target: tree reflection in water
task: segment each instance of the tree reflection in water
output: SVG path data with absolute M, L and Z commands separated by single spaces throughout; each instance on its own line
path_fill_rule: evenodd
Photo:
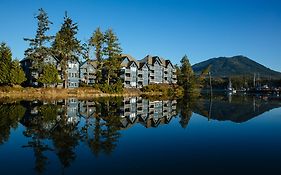
M 21 118 L 22 118 L 24 114 L 26 109 L 20 104 L 18 103 L 12 103 L 8 104 L 4 104 L 0 105 L 0 145 L 4 143 L 9 140 L 10 135 L 10 131 L 12 128 L 14 129 L 18 127 L 18 123 Z
M 193 109 L 195 105 L 195 100 L 199 98 L 196 94 L 196 96 L 191 96 L 187 94 L 186 93 L 183 99 L 178 100 L 178 105 L 180 121 L 179 122 L 182 128 L 186 128 L 191 118 L 193 111 Z
M 182 128 L 186 128 L 192 116 L 193 112 L 197 113 L 212 120 L 229 120 L 235 122 L 244 122 L 268 110 L 281 106 L 280 99 L 259 97 L 244 97 L 234 96 L 230 99 L 224 96 L 205 97 L 201 96 L 188 96 L 178 100 L 149 100 L 138 97 L 134 97 L 110 99 L 80 100 L 72 99 L 53 101 L 25 101 L 0 105 L 0 143 L 2 144 L 8 141 L 12 127 L 17 129 L 19 121 L 25 127 L 23 133 L 28 140 L 22 147 L 25 149 L 32 149 L 34 153 L 35 163 L 34 168 L 38 174 L 44 173 L 49 163 L 48 156 L 51 154 L 57 156 L 63 172 L 65 168 L 70 167 L 77 156 L 76 148 L 82 143 L 88 146 L 94 156 L 109 155 L 116 149 L 118 141 L 121 136 L 120 130 L 125 130 L 137 124 L 143 125 L 145 127 L 157 127 L 163 124 L 168 124 L 179 112 L 179 123 Z

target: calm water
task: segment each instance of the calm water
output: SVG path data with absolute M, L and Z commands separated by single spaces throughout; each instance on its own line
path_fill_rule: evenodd
M 1 102 L 0 107 L 0 174 L 181 174 L 281 174 L 281 100 L 277 97 L 243 96 L 216 96 L 211 99 L 207 97 L 202 98 L 175 100 L 150 100 L 139 98 L 111 99 L 103 99 L 88 101 L 70 99 L 55 101 L 25 101 Z

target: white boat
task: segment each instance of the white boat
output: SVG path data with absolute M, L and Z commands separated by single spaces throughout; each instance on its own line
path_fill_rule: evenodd
M 233 94 L 237 92 L 232 86 L 231 80 L 229 78 L 229 83 L 227 89 L 225 90 L 229 93 L 232 93 Z

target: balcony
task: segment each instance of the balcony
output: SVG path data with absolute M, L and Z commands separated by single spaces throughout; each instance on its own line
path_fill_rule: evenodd
M 174 74 L 173 76 L 172 74 L 172 78 L 175 79 L 178 77 Z
M 143 81 L 143 78 L 142 77 L 138 77 L 137 80 L 139 81 Z
M 131 70 L 129 69 L 125 69 L 125 73 L 131 73 Z
M 131 81 L 132 80 L 131 77 L 125 77 L 124 80 L 127 81 Z
M 143 71 L 140 71 L 139 69 L 138 74 L 143 74 Z

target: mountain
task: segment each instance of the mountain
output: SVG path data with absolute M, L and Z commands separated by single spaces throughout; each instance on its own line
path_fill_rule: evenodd
M 258 74 L 261 78 L 265 78 L 280 79 L 281 77 L 281 73 L 270 69 L 248 58 L 244 56 L 235 56 L 231 57 L 223 57 L 213 58 L 196 64 L 192 66 L 193 69 L 196 74 L 200 74 L 204 69 L 211 65 L 211 72 L 214 78 L 215 77 L 228 77 L 233 76 L 244 75 L 253 76 L 255 72 L 258 77 Z

